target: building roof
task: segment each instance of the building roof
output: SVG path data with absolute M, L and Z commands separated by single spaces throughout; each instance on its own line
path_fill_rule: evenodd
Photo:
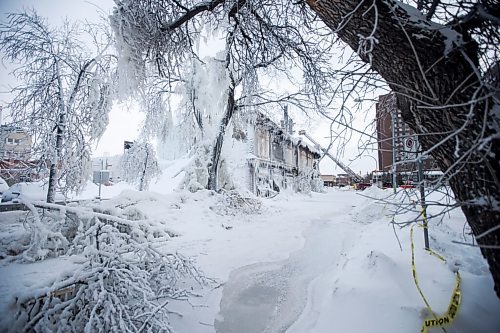
M 278 136 L 282 136 L 283 141 L 291 143 L 292 145 L 301 147 L 315 155 L 315 158 L 320 158 L 322 154 L 318 148 L 305 142 L 300 136 L 296 136 L 286 133 L 282 127 L 278 125 L 268 117 L 259 111 L 257 114 L 256 125 L 267 129 L 271 132 Z

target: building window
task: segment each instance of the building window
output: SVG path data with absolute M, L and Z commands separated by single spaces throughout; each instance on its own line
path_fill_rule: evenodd
M 6 138 L 5 141 L 7 144 L 16 145 L 20 145 L 22 143 L 22 139 Z

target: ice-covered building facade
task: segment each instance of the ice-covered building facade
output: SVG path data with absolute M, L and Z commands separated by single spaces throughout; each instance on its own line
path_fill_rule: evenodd
M 248 189 L 258 196 L 272 196 L 285 189 L 292 189 L 296 191 L 308 192 L 312 190 L 319 190 L 323 184 L 319 176 L 319 161 L 320 155 L 319 150 L 303 141 L 300 137 L 292 136 L 291 129 L 292 122 L 285 111 L 285 118 L 280 126 L 261 113 L 257 113 L 251 121 L 246 122 L 245 132 L 233 130 L 232 138 L 244 143 L 243 148 L 248 152 L 245 156 L 246 172 L 240 178 L 246 179 Z M 236 154 L 228 154 L 226 159 L 230 160 Z

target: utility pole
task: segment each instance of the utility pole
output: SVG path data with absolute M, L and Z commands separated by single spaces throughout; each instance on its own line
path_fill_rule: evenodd
M 144 190 L 145 182 L 145 177 L 147 169 L 148 163 L 149 153 L 148 146 L 146 146 L 146 156 L 142 173 L 142 175 L 140 180 L 140 184 L 139 191 L 143 191 Z
M 421 215 L 422 215 L 424 231 L 424 239 L 425 249 L 429 250 L 430 249 L 429 245 L 428 226 L 426 212 L 425 188 L 424 184 L 423 163 L 423 162 L 421 158 L 419 158 L 418 161 L 418 174 L 419 180 L 420 198 L 420 202 L 422 209 Z

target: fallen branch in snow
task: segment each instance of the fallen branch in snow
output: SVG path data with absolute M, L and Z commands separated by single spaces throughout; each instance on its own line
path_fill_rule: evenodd
M 159 251 L 159 247 L 164 245 L 164 237 L 151 225 L 151 221 L 131 221 L 107 214 L 97 213 L 80 208 L 62 206 L 44 203 L 35 205 L 26 203 L 33 215 L 27 221 L 32 236 L 30 244 L 24 256 L 30 260 L 42 260 L 50 255 L 55 256 L 62 254 L 47 246 L 54 235 L 60 237 L 64 254 L 84 259 L 74 271 L 68 272 L 54 280 L 50 285 L 38 287 L 16 296 L 15 307 L 16 313 L 9 328 L 11 332 L 22 331 L 101 332 L 172 332 L 168 319 L 171 312 L 167 307 L 170 300 L 184 300 L 193 295 L 194 288 L 204 286 L 208 281 L 189 259 L 176 252 Z M 39 214 L 36 207 L 51 211 Z M 65 232 L 65 228 L 74 232 L 72 236 Z M 76 224 L 68 229 L 68 224 Z

